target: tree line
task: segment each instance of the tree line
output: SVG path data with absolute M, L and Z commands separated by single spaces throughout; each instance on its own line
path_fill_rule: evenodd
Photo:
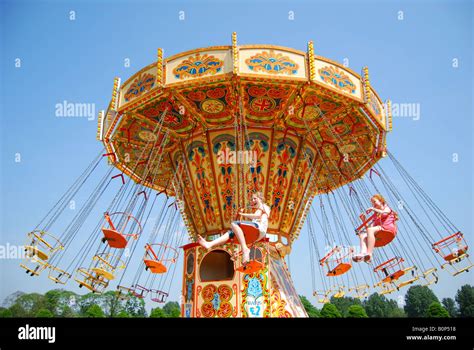
M 115 291 L 109 291 L 100 295 L 91 293 L 80 295 L 73 292 L 61 289 L 53 289 L 44 294 L 19 292 L 4 302 L 4 306 L 0 308 L 0 317 L 91 317 L 95 318 L 106 317 L 152 317 L 157 318 L 180 317 L 180 305 L 176 302 L 168 302 L 162 307 L 153 308 L 149 314 L 146 312 L 144 300 L 133 296 L 125 300 L 118 299 Z M 413 286 L 408 289 L 404 299 L 404 308 L 399 307 L 397 302 L 377 293 L 372 294 L 365 300 L 349 297 L 333 298 L 320 309 L 316 308 L 304 295 L 300 297 L 309 317 L 335 318 L 339 317 L 356 318 L 372 317 L 377 318 L 404 317 L 474 317 L 474 287 L 470 285 L 464 285 L 457 292 L 454 298 L 444 298 L 440 301 L 430 288 L 423 286 Z
M 470 285 L 463 285 L 456 293 L 454 298 L 444 298 L 440 301 L 431 289 L 425 286 L 412 286 L 408 289 L 404 299 L 404 304 L 403 308 L 399 307 L 396 301 L 389 299 L 383 295 L 375 293 L 362 301 L 356 298 L 348 297 L 337 298 L 331 297 L 330 302 L 325 304 L 321 309 L 316 308 L 305 296 L 299 296 L 307 312 L 309 317 L 336 318 L 344 317 L 349 318 L 365 318 L 369 317 L 374 318 L 412 317 L 431 317 L 435 318 L 452 317 L 474 317 L 474 287 Z
M 84 295 L 79 295 L 73 292 L 61 289 L 56 289 L 48 291 L 45 295 L 37 293 L 25 293 L 17 292 L 12 300 L 5 301 L 8 305 L 0 306 L 0 317 L 88 317 L 96 318 L 111 317 L 123 318 L 134 317 L 180 317 L 180 305 L 176 302 L 168 302 L 162 307 L 156 307 L 148 314 L 145 308 L 145 300 L 132 296 L 125 300 L 117 298 L 117 294 L 113 291 L 109 291 L 102 294 L 89 293 Z

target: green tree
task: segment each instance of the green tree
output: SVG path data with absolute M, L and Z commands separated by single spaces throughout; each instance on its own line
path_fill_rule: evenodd
M 458 305 L 459 315 L 461 317 L 474 317 L 474 287 L 470 285 L 463 285 L 456 293 L 455 299 Z
M 342 317 L 341 313 L 339 311 L 336 306 L 331 303 L 325 303 L 323 307 L 320 314 L 320 317 L 325 318 L 338 318 Z
M 50 310 L 46 309 L 41 309 L 37 312 L 36 317 L 39 318 L 53 318 L 54 316 L 52 312 Z
M 85 317 L 94 318 L 101 318 L 105 317 L 104 313 L 100 306 L 96 304 L 92 304 L 94 305 L 90 305 L 88 309 L 87 309 L 85 313 Z
M 93 293 L 87 293 L 87 294 L 80 296 L 78 302 L 78 309 L 80 316 L 87 317 L 87 310 L 93 305 L 98 305 L 100 308 L 100 304 L 102 304 L 102 300 L 100 295 Z
M 71 302 L 80 298 L 76 293 L 62 289 L 55 289 L 49 291 L 44 295 L 45 299 L 45 307 L 52 312 L 55 317 L 72 317 L 76 316 L 74 311 L 71 306 Z
M 61 291 L 59 290 L 51 290 L 44 294 L 45 300 L 45 305 L 46 309 L 50 311 L 52 313 L 57 316 L 58 312 L 58 306 L 60 302 L 61 296 Z
M 128 316 L 126 317 L 130 317 L 130 315 L 125 311 L 125 307 L 123 301 L 117 297 L 117 292 L 115 291 L 107 291 L 101 295 L 102 302 L 104 309 L 104 311 L 107 317 L 115 317 L 122 312 L 125 312 Z
M 390 309 L 387 317 L 396 318 L 402 318 L 407 316 L 404 310 L 405 309 L 400 308 L 397 306 L 395 301 L 391 300 L 388 300 L 396 305 L 392 308 Z
M 12 306 L 9 308 L 12 313 L 12 317 L 35 317 L 39 310 L 47 308 L 44 296 L 38 293 L 32 293 L 28 294 L 24 294 L 18 297 Z
M 406 316 L 405 315 L 404 311 L 398 307 L 396 301 L 387 299 L 384 295 L 380 295 L 377 293 L 373 293 L 363 304 L 363 305 L 368 316 L 374 318 L 402 317 Z
M 453 317 L 457 317 L 458 313 L 458 311 L 454 299 L 450 298 L 443 298 L 442 300 L 442 304 L 444 308 L 448 311 L 450 317 L 455 318 Z
M 58 312 L 58 317 L 68 318 L 72 318 L 77 316 L 73 309 L 70 307 L 66 305 L 61 308 L 59 314 Z
M 320 313 L 318 309 L 313 305 L 311 303 L 305 296 L 301 295 L 299 297 L 307 313 L 310 318 L 315 318 L 320 317 Z
M 11 310 L 6 308 L 2 308 L 4 307 L 0 308 L 0 318 L 11 318 L 13 315 Z
M 150 318 L 163 318 L 167 317 L 165 312 L 159 307 L 152 309 L 151 313 L 150 314 Z
M 365 310 L 369 317 L 380 318 L 388 317 L 388 312 L 389 306 L 387 298 L 383 295 L 379 295 L 378 293 L 374 293 L 364 302 Z
M 126 301 L 124 309 L 131 317 L 145 317 L 147 316 L 145 308 L 145 302 L 143 299 L 132 296 Z
M 351 305 L 348 309 L 348 318 L 368 318 L 367 314 L 364 308 L 360 305 Z
M 12 304 L 8 310 L 9 310 L 13 318 L 14 317 L 16 318 L 21 317 L 31 317 L 31 316 L 27 314 L 27 313 L 20 304 L 16 303 Z
M 350 297 L 345 297 L 339 298 L 331 297 L 330 302 L 332 304 L 336 306 L 343 318 L 348 316 L 349 307 L 352 305 L 361 305 L 361 303 L 359 299 Z
M 428 317 L 437 318 L 449 318 L 449 314 L 447 310 L 438 302 L 433 302 L 429 307 L 427 311 L 427 315 Z
M 120 318 L 130 318 L 130 315 L 124 310 L 120 311 L 115 317 Z
M 163 310 L 165 313 L 167 317 L 174 318 L 179 318 L 181 314 L 181 310 L 179 304 L 176 302 L 169 302 L 164 305 Z
M 404 309 L 408 317 L 427 317 L 427 312 L 430 305 L 434 302 L 440 303 L 435 294 L 429 288 L 425 286 L 418 286 L 411 286 L 408 290 L 405 296 L 405 305 Z

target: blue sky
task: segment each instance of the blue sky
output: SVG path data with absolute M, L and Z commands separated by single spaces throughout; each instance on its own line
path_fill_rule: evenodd
M 113 78 L 118 75 L 123 81 L 139 69 L 155 60 L 157 47 L 163 48 L 165 57 L 193 48 L 231 44 L 231 32 L 237 31 L 239 44 L 273 44 L 305 50 L 308 41 L 313 39 L 316 54 L 341 62 L 346 58 L 353 70 L 360 72 L 363 66 L 368 65 L 372 84 L 383 100 L 389 98 L 395 103 L 417 103 L 420 107 L 420 118 L 394 117 L 394 131 L 388 137 L 389 148 L 472 243 L 473 157 L 473 85 L 473 6 L 471 1 L 258 1 L 223 2 L 183 1 L 0 1 L 1 31 L 1 100 L 0 244 L 23 245 L 26 232 L 32 229 L 101 148 L 95 138 L 97 121 L 84 118 L 59 118 L 55 116 L 55 105 L 64 101 L 95 104 L 96 112 L 107 107 L 111 94 Z M 0 299 L 17 290 L 44 292 L 54 287 L 45 276 L 32 280 L 18 268 L 18 260 L 4 258 L 0 263 Z M 305 228 L 294 245 L 290 266 L 297 292 L 311 297 L 311 285 L 307 233 Z M 433 289 L 441 297 L 452 296 L 461 285 L 474 282 L 472 272 L 453 278 L 443 271 L 441 281 Z M 181 261 L 170 291 L 177 301 L 181 285 Z M 70 21 L 70 11 L 75 11 L 75 21 Z M 288 20 L 290 10 L 294 12 L 294 20 Z M 79 291 L 72 282 L 67 288 Z M 180 11 L 184 11 L 185 19 L 179 20 Z M 22 67 L 14 67 L 19 57 Z M 131 67 L 123 67 L 128 57 Z M 459 160 L 453 163 L 454 152 Z

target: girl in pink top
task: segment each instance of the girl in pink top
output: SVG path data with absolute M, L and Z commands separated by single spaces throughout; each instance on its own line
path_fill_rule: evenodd
M 381 230 L 393 232 L 395 235 L 397 231 L 397 227 L 395 223 L 397 219 L 397 214 L 387 205 L 383 196 L 379 194 L 375 194 L 371 199 L 373 207 L 369 208 L 366 213 L 373 211 L 376 214 L 373 223 L 373 225 L 367 228 L 366 232 L 359 234 L 360 242 L 360 254 L 354 256 L 353 259 L 356 262 L 363 260 L 369 263 L 372 257 L 372 253 L 375 243 L 375 234 Z

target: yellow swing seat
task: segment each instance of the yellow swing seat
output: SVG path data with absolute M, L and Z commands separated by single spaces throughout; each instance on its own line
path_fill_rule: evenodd
M 91 271 L 95 272 L 97 275 L 102 276 L 106 279 L 111 280 L 113 280 L 115 277 L 115 275 L 111 272 L 103 268 L 99 267 L 94 267 L 96 268 L 92 268 Z
M 31 275 L 32 276 L 37 276 L 44 270 L 50 266 L 47 262 L 40 259 L 35 256 L 32 256 L 29 261 L 20 264 L 20 268 L 21 267 L 26 270 L 26 273 Z
M 59 268 L 54 266 L 50 266 L 50 270 L 47 277 L 56 283 L 65 285 L 64 284 L 71 278 L 71 274 L 70 274 L 63 270 Z
M 423 286 L 428 286 L 434 284 L 436 284 L 438 281 L 438 276 L 436 275 L 437 269 L 438 268 L 431 268 L 423 272 L 421 277 L 427 282 L 423 284 L 421 285 Z M 431 277 L 431 278 L 429 277 L 430 275 Z
M 26 252 L 27 257 L 30 258 L 34 256 L 36 256 L 42 260 L 44 260 L 45 261 L 49 259 L 49 255 L 41 250 L 36 246 L 34 246 L 28 245 L 24 247 Z

